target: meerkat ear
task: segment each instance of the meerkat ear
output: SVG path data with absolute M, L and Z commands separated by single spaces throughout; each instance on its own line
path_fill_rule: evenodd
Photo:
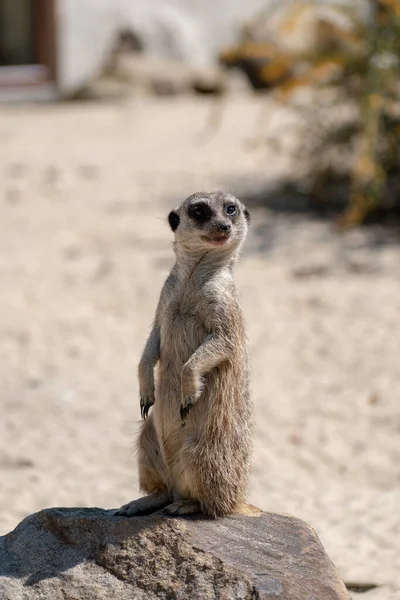
M 249 224 L 251 220 L 251 216 L 248 210 L 246 209 L 244 209 L 244 215 L 247 222 Z
M 180 222 L 180 218 L 176 211 L 171 211 L 168 216 L 168 221 L 171 228 L 174 233 L 178 227 Z

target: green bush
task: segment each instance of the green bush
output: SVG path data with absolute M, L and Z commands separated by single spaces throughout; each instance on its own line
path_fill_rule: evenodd
M 317 198 L 326 197 L 328 188 L 337 180 L 345 181 L 346 207 L 339 221 L 343 227 L 360 223 L 377 210 L 399 206 L 400 188 L 400 0 L 375 0 L 370 2 L 368 15 L 363 15 L 353 6 L 335 6 L 334 10 L 341 13 L 349 26 L 344 27 L 334 20 L 321 18 L 318 24 L 319 35 L 310 47 L 297 54 L 260 34 L 260 18 L 246 26 L 240 45 L 221 54 L 221 61 L 228 66 L 238 66 L 248 73 L 254 88 L 270 89 L 277 101 L 300 111 L 310 132 L 304 139 L 304 144 L 297 150 L 309 160 L 308 184 L 310 196 Z M 295 100 L 297 92 L 305 88 L 311 89 L 314 98 L 323 97 L 323 88 L 336 94 L 335 106 L 323 109 L 321 118 L 317 118 L 315 105 L 311 104 L 300 106 Z M 296 28 L 301 12 L 317 6 L 318 2 L 294 2 L 281 28 L 290 34 L 289 27 Z M 323 116 L 340 105 L 352 107 L 354 117 L 350 119 L 328 119 Z M 348 158 L 344 166 L 328 160 L 326 156 L 334 151 Z

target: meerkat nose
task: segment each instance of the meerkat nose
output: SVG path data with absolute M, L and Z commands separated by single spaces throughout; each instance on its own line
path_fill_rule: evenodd
M 231 229 L 231 225 L 229 223 L 225 223 L 221 222 L 217 224 L 217 228 L 220 229 L 218 230 L 224 233 L 228 233 Z

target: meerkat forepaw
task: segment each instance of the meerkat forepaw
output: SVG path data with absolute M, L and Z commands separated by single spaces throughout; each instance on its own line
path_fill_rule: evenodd
M 146 419 L 148 416 L 150 408 L 154 405 L 155 401 L 154 379 L 152 374 L 148 373 L 144 368 L 140 366 L 139 369 L 139 387 L 140 403 L 141 415 L 142 419 Z
M 151 407 L 154 403 L 154 400 L 151 400 L 149 397 L 145 396 L 146 397 L 141 396 L 140 398 L 141 418 L 145 420 L 148 416 L 149 411 Z
M 196 377 L 183 374 L 182 378 L 181 391 L 181 396 L 182 396 L 180 412 L 182 424 L 183 426 L 185 424 L 185 420 L 188 414 L 194 405 L 200 397 L 203 391 L 204 385 L 204 379 L 201 377 Z

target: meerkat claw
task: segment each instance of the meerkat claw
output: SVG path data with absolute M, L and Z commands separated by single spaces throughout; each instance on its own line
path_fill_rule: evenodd
M 193 406 L 193 405 L 190 401 L 185 404 L 187 405 L 181 404 L 180 410 L 180 414 L 183 427 L 184 426 L 186 421 L 186 417 Z
M 144 413 L 145 407 L 145 402 L 143 398 L 141 396 L 140 401 L 141 417 L 143 419 L 145 419 Z
M 146 420 L 145 419 L 149 416 L 148 415 L 150 408 L 152 405 L 147 398 L 145 399 L 141 397 L 140 401 L 141 415 L 142 419 Z

